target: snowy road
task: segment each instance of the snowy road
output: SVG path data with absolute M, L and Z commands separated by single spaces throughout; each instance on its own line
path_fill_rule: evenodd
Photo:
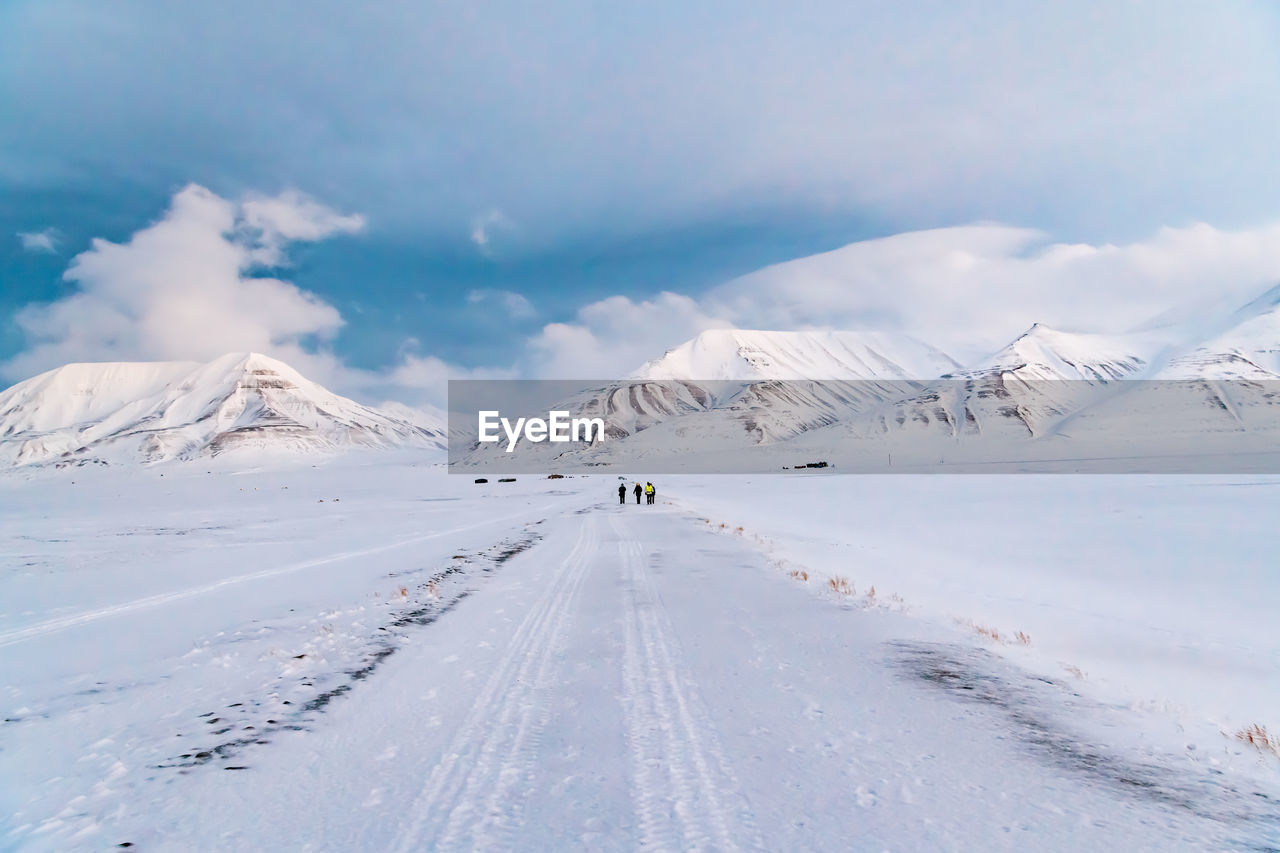
M 738 537 L 715 533 L 673 505 L 595 506 L 549 516 L 537 545 L 515 556 L 476 591 L 418 633 L 367 682 L 325 709 L 322 725 L 280 733 L 270 746 L 249 751 L 231 773 L 212 763 L 160 786 L 152 800 L 123 805 L 95 839 L 153 849 L 473 850 L 526 849 L 1174 850 L 1246 847 L 1275 842 L 1277 803 L 1259 792 L 1237 790 L 1169 756 L 1128 754 L 1123 719 L 1060 686 L 1027 675 L 940 628 L 898 614 L 845 607 L 786 577 Z M 1101 745 L 1080 724 L 1089 716 L 1111 732 Z

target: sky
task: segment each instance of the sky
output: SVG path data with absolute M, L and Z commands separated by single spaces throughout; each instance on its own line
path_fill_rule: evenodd
M 244 348 L 265 351 L 357 399 L 436 400 L 444 376 L 620 376 L 707 327 L 904 329 L 961 355 L 997 348 L 1036 321 L 1072 330 L 1123 331 L 1177 305 L 1249 297 L 1280 279 L 1280 12 L 1265 1 L 873 2 L 422 3 L 122 2 L 2 0 L 0 29 L 0 385 L 74 360 L 205 359 Z

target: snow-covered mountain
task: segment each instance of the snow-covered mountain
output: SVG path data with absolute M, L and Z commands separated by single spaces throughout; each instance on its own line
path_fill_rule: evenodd
M 1168 344 L 1168 333 L 1154 332 L 1126 335 L 1106 335 L 1064 332 L 1037 323 L 1005 347 L 971 367 L 946 374 L 920 394 L 894 404 L 864 425 L 864 432 L 888 433 L 901 429 L 917 433 L 934 432 L 954 438 L 960 434 L 1035 437 L 1050 434 L 1065 419 L 1117 392 L 1116 381 L 1140 378 Z
M 727 329 L 706 331 L 642 366 L 632 378 L 654 380 L 784 380 L 931 379 L 961 366 L 943 352 L 905 334 L 856 331 L 772 331 Z
M 628 378 L 548 403 L 579 417 L 602 417 L 608 442 L 587 452 L 609 455 L 620 438 L 630 442 L 628 452 L 634 452 L 638 442 L 659 451 L 697 446 L 722 449 L 774 443 L 826 426 L 921 387 L 920 383 L 960 366 L 944 353 L 910 336 L 892 333 L 832 331 L 709 330 L 642 366 Z M 584 449 L 544 444 L 526 448 L 526 458 L 536 456 L 549 466 L 564 453 L 576 458 Z M 477 458 L 491 458 L 505 452 L 496 444 L 476 447 Z
M 590 460 L 590 464 L 720 453 L 776 444 L 782 458 L 820 458 L 887 440 L 898 450 L 910 447 L 935 460 L 960 442 L 999 454 L 1013 450 L 1012 442 L 1057 440 L 1104 456 L 1111 453 L 1195 452 L 1207 435 L 1218 453 L 1234 453 L 1245 433 L 1250 447 L 1262 446 L 1280 431 L 1280 287 L 1237 311 L 1187 324 L 1165 324 L 1122 335 L 1060 331 L 1038 323 L 993 355 L 963 368 L 939 350 L 908 336 L 865 332 L 709 330 L 644 365 L 629 379 L 576 396 L 566 407 L 575 413 L 605 417 L 610 442 L 591 448 L 542 445 L 526 452 L 548 464 Z
M 956 378 L 973 378 L 998 374 L 1010 375 L 1022 381 L 1075 380 L 1099 383 L 1141 377 L 1154 357 L 1168 344 L 1168 332 L 1148 332 L 1125 335 L 1106 335 L 1058 331 L 1041 324 L 1036 324 L 1004 348 L 976 365 L 953 374 Z
M 1156 373 L 1154 378 L 1177 380 L 1199 379 L 1268 381 L 1280 379 L 1280 286 L 1268 291 L 1229 316 L 1221 329 L 1215 329 L 1203 340 L 1179 351 Z
M 115 462 L 152 462 L 219 455 L 233 451 L 300 452 L 334 450 L 353 447 L 444 446 L 443 428 L 428 424 L 422 412 L 412 418 L 364 406 L 328 391 L 280 361 L 252 353 L 229 354 L 206 364 L 189 362 L 69 364 L 29 379 L 0 393 L 0 464 Z

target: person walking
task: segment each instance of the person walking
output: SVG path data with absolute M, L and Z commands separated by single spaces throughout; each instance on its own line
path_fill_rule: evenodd
M 647 500 L 647 504 L 654 504 L 655 500 L 656 490 L 651 482 L 646 482 L 645 491 Z
M 643 488 L 638 481 L 635 485 L 633 490 L 635 496 L 636 504 L 639 505 L 641 501 L 641 496 L 643 492 Z
M 626 502 L 626 493 L 627 489 L 624 483 L 618 485 L 618 491 L 619 503 L 624 506 Z

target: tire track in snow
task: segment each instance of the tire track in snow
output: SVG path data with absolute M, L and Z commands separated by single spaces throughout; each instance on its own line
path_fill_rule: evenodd
M 488 518 L 480 522 L 407 538 L 363 549 L 352 550 L 274 568 L 244 574 L 185 589 L 154 595 L 115 605 L 68 615 L 0 633 L 0 648 L 98 620 L 140 611 L 204 595 L 227 587 L 288 574 L 348 559 L 368 556 L 443 537 L 542 512 L 556 504 L 548 504 L 495 518 Z
M 640 828 L 641 849 L 765 849 L 752 813 L 718 741 L 716 730 L 684 664 L 672 625 L 646 565 L 640 544 L 620 533 L 619 550 L 626 578 L 624 641 L 624 702 L 634 784 L 633 795 Z
M 507 650 L 411 808 L 412 821 L 394 847 L 398 851 L 506 848 L 512 846 L 531 784 L 541 734 L 550 716 L 546 691 L 576 598 L 595 556 L 598 537 L 595 518 L 585 518 L 577 542 L 544 593 L 514 633 Z

